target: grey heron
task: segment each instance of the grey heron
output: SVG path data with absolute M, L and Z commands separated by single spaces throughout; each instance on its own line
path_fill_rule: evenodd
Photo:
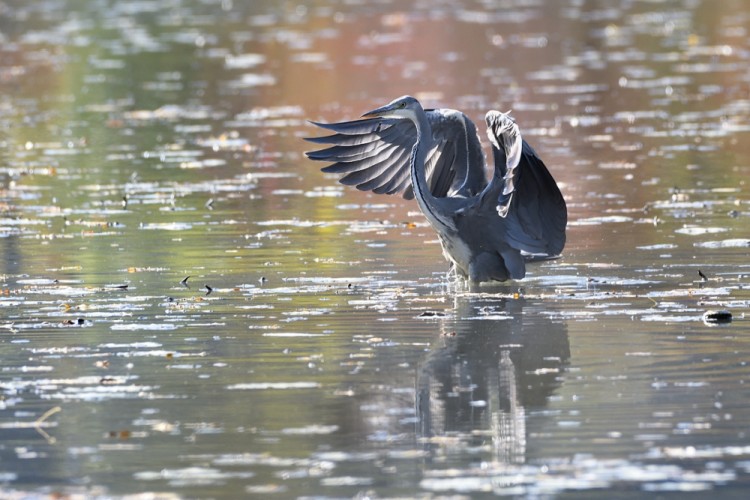
M 321 170 L 342 175 L 339 182 L 381 194 L 399 194 L 407 199 L 416 198 L 420 209 L 439 236 L 444 255 L 458 275 L 474 283 L 525 278 L 525 261 L 557 257 L 564 248 L 567 210 L 563 197 L 555 181 L 538 155 L 522 137 L 518 126 L 509 114 L 493 111 L 486 113 L 487 134 L 493 149 L 494 170 L 489 182 L 485 173 L 485 156 L 474 123 L 462 112 L 449 109 L 424 109 L 415 97 L 404 96 L 366 113 L 358 120 L 335 123 L 312 123 L 334 133 L 323 137 L 307 138 L 313 143 L 330 145 L 326 148 L 305 153 L 309 159 L 333 163 Z

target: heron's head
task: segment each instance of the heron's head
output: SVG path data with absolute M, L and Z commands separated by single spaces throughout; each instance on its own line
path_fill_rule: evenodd
M 395 118 L 399 119 L 408 118 L 415 120 L 416 113 L 423 112 L 421 105 L 418 100 L 410 96 L 403 96 L 394 100 L 386 105 L 370 111 L 362 115 L 363 118 L 374 118 L 378 117 L 385 118 Z

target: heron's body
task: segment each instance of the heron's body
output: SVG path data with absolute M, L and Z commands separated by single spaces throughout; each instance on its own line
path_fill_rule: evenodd
M 407 198 L 415 197 L 422 212 L 438 235 L 446 258 L 457 274 L 474 282 L 523 278 L 525 274 L 525 254 L 533 254 L 551 257 L 559 254 L 564 247 L 567 212 L 564 200 L 554 180 L 534 151 L 522 138 L 517 126 L 507 114 L 491 110 L 486 117 L 488 135 L 493 146 L 495 168 L 489 183 L 485 176 L 484 154 L 474 124 L 463 113 L 453 110 L 424 110 L 416 99 L 406 96 L 364 115 L 362 120 L 317 125 L 335 131 L 334 135 L 309 140 L 334 145 L 324 150 L 307 153 L 311 159 L 334 162 L 323 171 L 347 174 L 340 181 L 375 193 L 400 194 Z

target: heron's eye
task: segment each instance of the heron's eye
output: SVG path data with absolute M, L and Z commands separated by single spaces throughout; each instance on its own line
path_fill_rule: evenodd
M 406 103 L 405 102 L 401 102 L 403 103 L 400 103 L 399 107 L 401 108 L 405 108 L 406 107 Z

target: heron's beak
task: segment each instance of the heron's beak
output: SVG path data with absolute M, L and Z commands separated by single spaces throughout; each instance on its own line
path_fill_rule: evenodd
M 362 115 L 362 118 L 372 118 L 385 116 L 389 114 L 395 108 L 391 103 L 387 105 L 383 106 L 367 112 Z

